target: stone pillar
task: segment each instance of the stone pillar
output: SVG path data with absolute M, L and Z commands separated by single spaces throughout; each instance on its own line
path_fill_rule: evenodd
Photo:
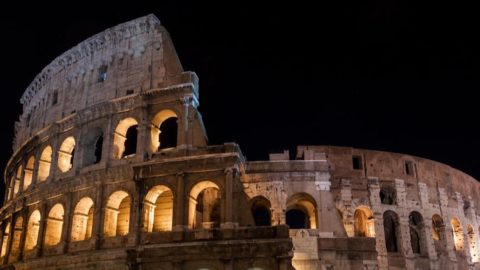
M 67 199 L 68 197 L 65 207 L 63 229 L 62 231 L 61 242 L 63 254 L 68 252 L 68 247 L 71 240 L 71 236 L 72 226 L 71 226 L 74 214 L 72 208 L 73 200 L 73 193 L 69 191 L 66 195 Z
M 19 194 L 24 191 L 23 189 L 24 183 L 25 173 L 27 162 L 29 160 L 22 160 L 21 165 L 22 163 L 22 168 L 21 175 L 19 181 L 20 181 L 19 183 L 18 194 Z
M 83 155 L 84 157 L 84 152 L 85 146 L 79 142 L 83 142 L 82 137 L 82 133 L 78 130 L 74 136 L 75 142 L 74 151 L 79 154 L 74 155 L 71 171 L 75 171 L 75 174 L 77 174 L 83 166 L 82 161 Z
M 181 125 L 178 126 L 177 145 L 178 147 L 183 148 L 187 148 L 189 144 L 188 133 L 189 127 L 188 123 L 189 119 L 189 109 L 191 102 L 192 97 L 188 96 L 186 96 L 182 98 L 181 103 L 183 105 L 182 110 L 181 121 Z
M 370 195 L 370 202 L 374 216 L 375 224 L 375 236 L 377 256 L 379 270 L 384 270 L 388 269 L 388 260 L 386 247 L 385 240 L 385 235 L 383 221 L 383 211 L 379 194 L 380 188 L 378 178 L 372 177 L 368 179 L 368 187 Z
M 103 135 L 104 139 L 102 147 L 102 160 L 105 161 L 106 166 L 108 167 L 111 162 L 112 159 L 114 159 L 113 146 L 114 139 L 116 135 L 114 132 L 115 131 L 115 127 L 113 125 L 113 115 L 111 115 L 108 119 L 108 124 L 107 122 L 106 128 Z
M 176 188 L 175 205 L 173 211 L 174 211 L 173 230 L 176 231 L 182 231 L 186 229 L 188 224 L 188 203 L 186 200 L 189 196 L 185 194 L 185 177 L 184 173 L 177 173 L 176 178 Z
M 468 218 L 472 221 L 473 230 L 475 235 L 474 240 L 474 246 L 477 248 L 472 252 L 471 250 L 472 262 L 477 264 L 480 260 L 480 251 L 478 247 L 479 241 L 479 234 L 478 227 L 479 225 L 476 218 L 476 214 L 475 203 L 469 195 L 468 199 L 470 203 L 470 206 L 468 210 L 467 209 L 467 214 Z
M 95 249 L 101 249 L 101 240 L 103 232 L 104 222 L 105 205 L 103 203 L 104 189 L 104 185 L 100 181 L 96 181 L 95 185 L 97 189 L 95 201 L 94 206 L 94 215 L 92 232 L 92 236 L 94 243 Z
M 49 176 L 45 181 L 48 183 L 53 181 L 54 178 L 55 180 L 57 176 L 60 172 L 60 170 L 58 168 L 58 156 L 59 147 L 58 136 L 55 136 L 52 143 L 51 148 L 52 146 L 52 152 L 51 159 Z
M 143 202 L 145 197 L 145 187 L 144 182 L 140 180 L 136 180 L 135 184 L 136 192 L 137 196 L 133 196 L 131 211 L 130 210 L 131 219 L 129 220 L 135 221 L 130 224 L 129 232 L 135 236 L 135 242 L 137 245 L 140 244 L 143 230 L 142 218 L 142 214 L 145 211 Z
M 445 231 L 444 229 L 445 235 L 446 247 L 447 253 L 448 251 L 449 258 L 451 261 L 456 262 L 456 255 L 453 248 L 454 244 L 453 234 L 453 230 L 451 224 L 451 216 L 449 215 L 448 208 L 448 196 L 446 190 L 443 188 L 438 188 L 438 193 L 440 205 L 441 214 L 443 221 L 445 225 Z
M 146 141 L 148 139 L 147 132 L 149 131 L 148 126 L 148 121 L 144 120 L 141 120 L 138 125 L 137 130 L 137 136 L 136 155 L 136 159 L 139 160 L 146 160 L 148 157 L 148 153 Z
M 409 215 L 406 197 L 406 191 L 405 187 L 404 180 L 400 179 L 395 179 L 396 200 L 397 206 L 397 214 L 399 219 L 399 223 L 400 235 L 397 235 L 397 239 L 400 246 L 400 252 L 404 255 L 405 259 L 405 263 L 406 269 L 414 269 L 414 257 L 411 245 L 410 230 L 409 219 Z
M 39 257 L 43 255 L 44 237 L 45 237 L 47 220 L 48 220 L 47 203 L 43 201 L 41 208 L 41 219 L 40 223 L 38 236 L 36 248 L 36 257 Z
M 19 254 L 18 259 L 19 261 L 23 259 L 24 253 L 24 249 L 26 238 L 27 229 L 28 223 L 28 217 L 29 219 L 28 212 L 28 207 L 24 204 L 23 209 L 22 207 L 21 213 L 23 218 L 22 231 L 20 239 L 19 248 Z M 1 243 L 0 245 L 1 247 Z
M 431 214 L 429 200 L 429 193 L 428 188 L 426 184 L 422 182 L 418 182 L 419 193 L 421 206 L 425 213 L 429 215 L 423 217 L 423 226 L 424 230 L 423 232 L 423 236 L 425 240 L 425 244 L 427 251 L 428 256 L 430 260 L 437 260 L 437 256 L 435 248 L 434 240 L 431 236 L 432 229 Z
M 470 249 L 470 245 L 469 238 L 467 232 L 468 229 L 467 224 L 464 213 L 464 203 L 462 195 L 458 192 L 455 192 L 455 196 L 457 201 L 457 207 L 458 217 L 460 221 L 463 233 L 463 246 L 464 246 L 463 250 L 467 259 L 468 263 L 472 264 L 471 263 Z
M 338 236 L 342 237 L 346 236 L 344 229 L 338 229 L 344 227 L 337 212 L 336 208 L 330 189 L 331 184 L 330 179 L 330 175 L 325 172 L 315 172 L 315 186 L 318 196 L 315 197 L 318 198 L 317 204 L 317 230 L 319 231 L 320 237 L 331 237 Z
M 354 219 L 354 213 L 355 209 L 352 209 L 352 201 L 351 184 L 350 179 L 341 179 L 341 190 L 340 192 L 341 202 L 344 207 L 345 210 L 343 218 L 343 223 L 347 236 L 351 237 L 355 236 Z
M 232 167 L 225 170 L 225 185 L 223 195 L 223 210 L 224 208 L 221 227 L 224 228 L 233 228 L 239 225 L 234 221 L 233 214 L 233 190 L 234 182 L 238 182 L 238 170 L 236 167 Z
M 6 251 L 4 259 L 5 264 L 6 263 L 10 262 L 9 261 L 13 239 L 15 228 L 14 220 L 13 218 L 14 214 L 12 213 L 10 217 L 9 216 L 10 229 L 8 237 L 8 241 L 6 247 Z

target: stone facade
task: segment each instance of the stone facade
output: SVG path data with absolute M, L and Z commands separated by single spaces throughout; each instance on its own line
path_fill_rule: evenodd
M 0 212 L 0 269 L 7 269 L 248 269 L 252 270 L 327 269 L 479 269 L 478 236 L 479 222 L 476 206 L 480 187 L 475 179 L 446 165 L 420 158 L 399 154 L 331 146 L 298 146 L 296 160 L 289 160 L 289 153 L 271 154 L 269 161 L 246 161 L 237 144 L 209 145 L 199 108 L 198 79 L 194 72 L 184 72 L 167 32 L 155 16 L 150 15 L 114 27 L 87 39 L 57 58 L 38 75 L 22 96 L 23 112 L 15 126 L 14 153 L 5 169 L 6 197 Z

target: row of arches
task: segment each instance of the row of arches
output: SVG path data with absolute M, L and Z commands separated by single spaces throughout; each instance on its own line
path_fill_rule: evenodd
M 29 215 L 25 230 L 23 228 L 23 217 L 18 217 L 15 222 L 15 231 L 10 254 L 18 253 L 20 249 L 20 238 L 23 230 L 26 236 L 23 248 L 26 252 L 32 250 L 39 245 L 39 239 L 43 239 L 43 246 L 56 246 L 61 242 L 65 223 L 65 210 L 63 204 L 58 203 L 50 207 L 45 222 L 39 209 L 35 210 Z M 192 229 L 205 228 L 215 228 L 220 226 L 220 204 L 221 194 L 219 186 L 211 181 L 201 181 L 191 188 L 189 196 L 189 212 L 188 227 Z M 172 230 L 174 194 L 170 188 L 164 185 L 158 185 L 149 189 L 143 201 L 143 231 L 148 233 Z M 132 198 L 131 194 L 123 190 L 117 190 L 108 196 L 104 208 L 102 233 L 104 237 L 127 236 L 130 232 Z M 71 231 L 69 240 L 73 242 L 87 240 L 91 238 L 93 234 L 95 212 L 98 208 L 91 197 L 83 197 L 75 204 L 71 218 Z M 10 243 L 11 227 L 9 221 L 3 228 L 3 235 L 0 256 L 5 256 L 8 245 Z M 42 221 L 44 223 L 43 238 L 40 238 Z
M 16 196 L 20 190 L 27 190 L 34 180 L 40 183 L 46 181 L 50 175 L 52 167 L 53 149 L 51 145 L 47 145 L 41 151 L 36 163 L 36 155 L 31 155 L 27 160 L 25 164 L 19 164 L 11 175 L 11 181 L 7 195 L 7 200 Z M 165 109 L 156 114 L 150 124 L 151 152 L 157 152 L 157 151 L 177 146 L 178 121 L 178 116 L 173 110 Z M 135 155 L 137 151 L 138 123 L 137 119 L 129 117 L 119 121 L 115 129 L 113 137 L 113 147 L 112 158 L 117 159 L 127 158 Z M 82 143 L 82 157 L 81 162 L 83 167 L 100 163 L 103 157 L 104 134 L 103 129 L 99 127 L 95 127 L 88 131 L 84 137 Z M 77 143 L 73 135 L 62 140 L 58 149 L 56 164 L 60 173 L 65 173 L 70 171 L 74 167 L 75 153 Z
M 441 216 L 435 213 L 431 219 L 431 232 L 426 231 L 428 230 L 422 215 L 418 211 L 414 211 L 409 214 L 408 220 L 411 250 L 415 254 L 426 256 L 428 255 L 427 238 L 430 235 L 433 240 L 435 249 L 438 255 L 445 254 L 447 247 L 447 235 L 446 226 Z M 398 252 L 401 248 L 402 241 L 398 215 L 393 211 L 389 210 L 383 213 L 383 222 L 385 237 L 385 243 L 387 252 Z M 453 241 L 453 245 L 452 249 L 456 251 L 463 251 L 465 247 L 464 231 L 459 219 L 454 217 L 450 222 Z M 474 262 L 478 261 L 477 248 L 477 238 L 472 224 L 467 224 L 467 235 L 470 254 Z

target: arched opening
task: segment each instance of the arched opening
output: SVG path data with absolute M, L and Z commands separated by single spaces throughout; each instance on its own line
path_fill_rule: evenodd
M 385 243 L 387 251 L 388 252 L 398 252 L 399 249 L 398 244 L 402 242 L 397 238 L 400 236 L 399 227 L 399 222 L 398 215 L 394 212 L 389 210 L 384 213 L 383 218 L 385 238 Z
M 10 232 L 10 228 L 11 224 L 10 223 L 6 223 L 8 224 L 6 225 L 3 234 L 2 245 L 0 253 L 0 257 L 4 257 L 6 254 L 7 249 L 8 245 L 9 236 Z
M 63 141 L 58 152 L 58 168 L 59 168 L 61 172 L 66 172 L 70 170 L 73 166 L 74 153 L 75 149 L 75 139 L 71 136 L 70 136 Z
M 469 243 L 470 252 L 471 258 L 474 263 L 479 261 L 478 254 L 477 239 L 474 230 L 473 226 L 469 224 L 467 227 L 467 232 Z
M 33 177 L 33 172 L 34 168 L 35 158 L 36 157 L 32 156 L 28 159 L 24 172 L 24 177 L 23 186 L 23 190 L 27 190 L 30 185 L 31 185 Z
M 92 129 L 88 131 L 84 140 L 83 157 L 83 166 L 87 166 L 97 164 L 101 161 L 102 157 L 103 139 L 103 132 L 101 128 L 97 127 Z
M 23 219 L 22 217 L 18 217 L 16 220 L 14 228 L 11 250 L 10 255 L 11 257 L 16 259 L 18 257 L 20 250 L 20 242 L 22 231 L 23 223 Z
M 379 194 L 380 198 L 382 204 L 392 205 L 396 203 L 396 192 L 394 188 L 390 187 L 384 187 L 380 190 Z
M 147 232 L 170 231 L 172 229 L 173 211 L 173 194 L 171 190 L 167 187 L 162 185 L 157 185 L 150 189 L 145 198 L 144 205 L 145 210 L 144 213 L 144 230 Z
M 316 207 L 316 203 L 314 199 L 309 195 L 305 193 L 299 193 L 290 197 L 287 201 L 286 224 L 292 229 L 317 229 Z
M 123 191 L 117 191 L 111 194 L 107 202 L 107 206 L 105 210 L 105 217 L 104 232 L 105 236 L 109 237 L 118 236 L 126 236 L 129 232 L 129 228 L 130 212 L 131 202 L 130 197 L 127 192 Z
M 28 221 L 26 234 L 25 245 L 25 250 L 33 250 L 37 245 L 38 238 L 40 225 L 41 217 L 40 211 L 36 210 L 30 215 L 30 216 Z
M 156 114 L 151 124 L 151 138 L 152 152 L 155 152 L 161 149 L 169 148 L 177 146 L 177 138 L 178 126 L 177 121 L 178 117 L 174 111 L 166 109 Z
M 20 187 L 21 180 L 22 174 L 23 168 L 22 170 L 22 165 L 19 165 L 17 168 L 15 175 L 14 187 L 13 188 L 14 194 L 12 195 L 16 196 L 18 194 Z
M 50 170 L 52 155 L 52 150 L 51 146 L 46 146 L 48 147 L 45 147 L 41 154 L 38 167 L 38 180 L 41 181 L 45 181 L 48 177 L 50 174 Z
M 354 213 L 354 235 L 357 237 L 375 237 L 374 220 L 373 214 L 371 210 L 368 208 L 363 206 L 358 208 L 357 208 Z
M 462 226 L 460 222 L 457 218 L 453 218 L 451 221 L 452 230 L 453 232 L 454 246 L 454 250 L 459 251 L 460 251 L 464 250 L 464 243 L 463 230 Z
M 44 244 L 47 246 L 52 246 L 56 245 L 60 242 L 62 233 L 63 226 L 64 210 L 63 206 L 60 204 L 55 204 L 51 209 L 48 215 L 45 233 L 45 237 Z
M 258 196 L 254 198 L 253 197 L 252 202 L 251 211 L 255 226 L 271 226 L 271 205 L 269 200 L 262 196 Z
M 120 121 L 115 130 L 114 136 L 113 147 L 113 158 L 120 159 L 126 157 L 133 156 L 136 152 L 137 136 L 137 132 L 138 122 L 133 118 L 127 118 Z
M 416 211 L 412 211 L 409 216 L 409 223 L 410 239 L 412 251 L 415 254 L 427 255 L 426 241 L 425 234 L 426 236 L 424 223 L 422 215 Z
M 443 220 L 439 215 L 435 214 L 432 217 L 432 237 L 434 241 L 435 250 L 436 250 L 438 256 L 442 254 L 446 251 L 446 242 L 445 229 L 445 225 Z
M 189 214 L 189 227 L 192 228 L 206 228 L 204 229 L 219 227 L 220 223 L 220 201 L 221 199 L 219 186 L 214 183 L 210 181 L 203 181 L 198 183 L 192 188 L 190 193 Z
M 90 238 L 92 234 L 93 216 L 93 204 L 94 204 L 92 199 L 88 197 L 84 197 L 79 201 L 75 207 L 74 212 L 72 225 L 71 238 L 72 241 L 82 241 Z

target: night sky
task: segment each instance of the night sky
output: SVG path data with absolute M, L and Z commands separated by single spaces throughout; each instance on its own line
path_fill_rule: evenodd
M 462 3 L 451 2 L 446 6 L 402 0 L 398 1 L 356 1 L 352 4 L 342 1 L 327 1 L 336 3 L 310 5 L 299 3 L 265 5 L 229 2 L 221 5 L 172 1 L 156 1 L 155 5 L 143 5 L 139 2 L 106 7 L 82 2 L 76 6 L 31 6 L 24 3 L 10 8 L 2 7 L 1 67 L 2 115 L 0 167 L 2 171 L 10 155 L 14 124 L 21 112 L 20 96 L 36 75 L 56 57 L 85 39 L 112 26 L 151 13 L 157 16 L 170 33 L 185 70 L 196 72 L 200 79 L 200 108 L 211 145 L 237 141 L 248 160 L 267 159 L 269 152 L 289 149 L 293 157 L 296 144 L 339 145 L 406 153 L 436 160 L 451 165 L 480 179 L 480 132 L 477 109 L 480 72 L 477 9 Z

